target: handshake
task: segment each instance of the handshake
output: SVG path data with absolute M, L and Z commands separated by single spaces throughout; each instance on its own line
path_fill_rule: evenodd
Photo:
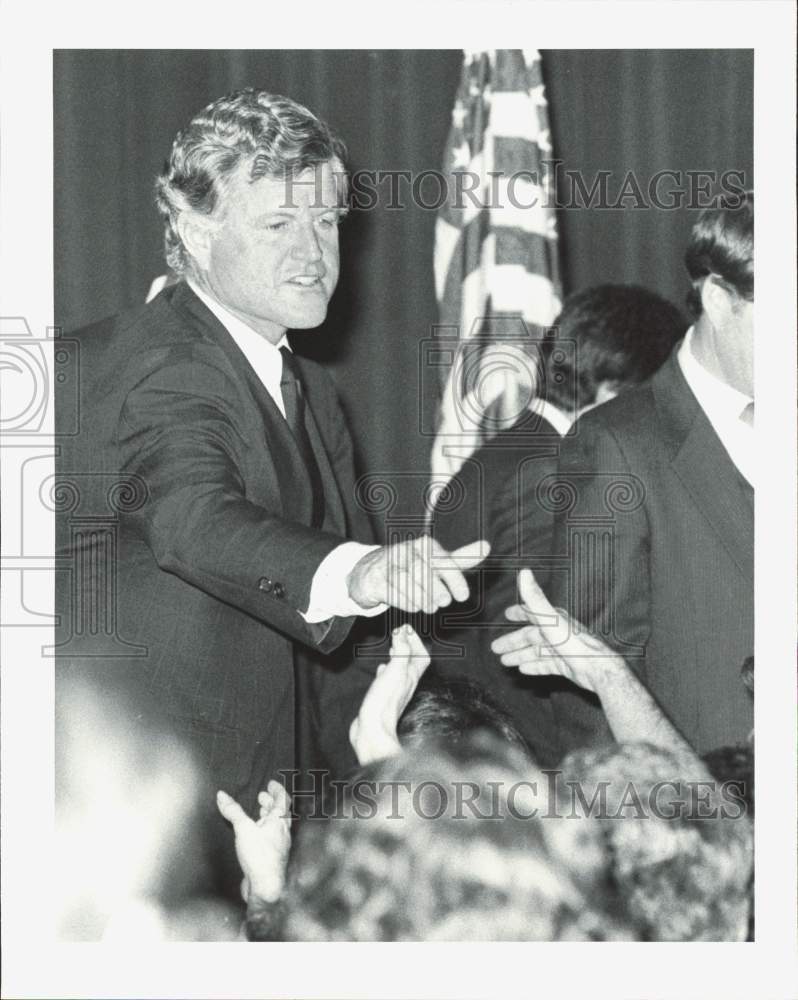
M 469 588 L 464 574 L 479 565 L 489 554 L 490 546 L 487 541 L 476 541 L 451 552 L 445 550 L 428 535 L 419 538 L 376 549 L 364 556 L 349 573 L 347 584 L 350 598 L 363 608 L 368 609 L 383 604 L 411 613 L 421 612 L 432 614 L 454 601 L 465 601 L 469 595 Z

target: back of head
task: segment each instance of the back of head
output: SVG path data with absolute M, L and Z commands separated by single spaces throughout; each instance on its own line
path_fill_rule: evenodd
M 748 921 L 752 826 L 737 803 L 730 803 L 697 758 L 692 765 L 668 751 L 645 744 L 628 744 L 572 753 L 562 763 L 564 779 L 558 789 L 558 814 L 573 817 L 570 822 L 544 824 L 553 852 L 579 866 L 583 875 L 604 886 L 607 899 L 620 909 L 620 918 L 630 923 L 642 940 L 743 940 Z
M 156 182 L 156 204 L 164 222 L 166 261 L 175 273 L 182 274 L 190 267 L 190 258 L 175 224 L 181 212 L 190 211 L 212 216 L 223 200 L 226 184 L 243 167 L 250 182 L 265 177 L 279 178 L 295 176 L 310 168 L 333 160 L 339 179 L 339 195 L 343 204 L 346 193 L 343 171 L 346 148 L 326 125 L 304 106 L 288 98 L 249 87 L 218 99 L 199 112 L 175 138 L 169 158 Z
M 412 747 L 433 739 L 449 745 L 461 740 L 477 730 L 488 730 L 525 754 L 529 755 L 528 745 L 510 717 L 490 696 L 486 689 L 465 677 L 445 678 L 436 675 L 432 667 L 424 676 L 398 723 L 397 732 L 403 746 Z
M 729 794 L 733 795 L 740 808 L 753 820 L 755 813 L 755 784 L 754 749 L 751 743 L 729 745 L 716 748 L 704 754 L 702 758 L 712 776 L 719 784 L 722 789 L 727 789 Z
M 700 288 L 705 277 L 712 275 L 739 298 L 748 301 L 754 300 L 754 197 L 752 192 L 747 192 L 741 203 L 730 206 L 720 205 L 702 210 L 692 228 L 685 256 L 685 263 L 692 286 L 687 300 L 692 314 L 698 318 L 702 311 Z
M 683 336 L 687 325 L 681 313 L 673 304 L 643 287 L 632 285 L 607 284 L 592 287 L 568 296 L 556 321 L 557 337 L 544 344 L 545 370 L 545 399 L 567 412 L 577 412 L 595 403 L 598 387 L 605 383 L 617 392 L 638 384 L 652 375 L 664 362 L 674 346 Z M 575 352 L 557 350 L 566 340 L 575 343 Z
M 306 820 L 297 840 L 285 898 L 284 937 L 289 940 L 584 940 L 608 935 L 607 924 L 586 902 L 562 864 L 548 852 L 538 821 L 527 818 L 539 778 L 523 757 L 497 737 L 482 732 L 450 745 L 427 743 L 371 768 L 369 780 L 351 788 L 350 806 L 358 811 L 322 821 Z

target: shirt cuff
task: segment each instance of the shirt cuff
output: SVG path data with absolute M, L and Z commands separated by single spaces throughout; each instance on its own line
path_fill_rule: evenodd
M 308 624 L 316 624 L 337 616 L 342 617 L 360 616 L 373 617 L 383 613 L 387 608 L 388 604 L 380 604 L 371 608 L 363 608 L 349 597 L 347 585 L 347 577 L 356 564 L 367 554 L 380 547 L 376 545 L 367 545 L 355 542 L 345 542 L 333 549 L 319 565 L 312 580 L 308 610 L 299 613 Z

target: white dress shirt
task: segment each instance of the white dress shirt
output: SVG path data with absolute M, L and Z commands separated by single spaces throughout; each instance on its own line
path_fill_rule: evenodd
M 737 469 L 753 487 L 754 483 L 755 459 L 753 426 L 742 415 L 753 402 L 753 398 L 728 385 L 706 370 L 697 360 L 692 350 L 693 332 L 692 326 L 686 334 L 678 353 L 678 362 L 687 383 Z
M 575 420 L 564 411 L 547 400 L 538 398 L 530 408 L 538 415 L 550 423 L 557 433 L 563 437 L 568 434 Z
M 308 610 L 299 613 L 310 624 L 319 623 L 335 616 L 375 616 L 385 611 L 388 605 L 380 604 L 373 608 L 363 608 L 349 597 L 346 581 L 350 572 L 363 556 L 380 547 L 349 541 L 341 544 L 331 551 L 320 564 L 312 580 Z M 280 347 L 289 346 L 285 334 L 275 346 L 198 287 L 193 281 L 187 280 L 189 287 L 217 318 L 225 328 L 244 355 L 284 418 L 285 409 L 280 386 L 283 362 Z

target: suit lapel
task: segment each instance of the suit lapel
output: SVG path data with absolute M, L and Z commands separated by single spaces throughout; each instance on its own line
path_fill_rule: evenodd
M 683 376 L 675 352 L 653 379 L 651 383 L 667 445 L 670 449 L 672 468 L 743 574 L 753 580 L 754 540 L 752 511 L 753 507 L 753 491 L 736 468 Z
M 304 463 L 298 453 L 292 433 L 281 412 L 242 352 L 223 325 L 185 283 L 181 282 L 172 289 L 172 304 L 189 316 L 193 326 L 198 326 L 205 337 L 221 349 L 233 369 L 239 382 L 246 385 L 260 414 L 264 437 L 264 444 L 261 457 L 266 465 L 270 480 L 277 484 L 276 495 L 284 514 L 301 523 L 310 523 L 312 512 L 311 482 Z M 311 437 L 315 453 L 317 446 Z

